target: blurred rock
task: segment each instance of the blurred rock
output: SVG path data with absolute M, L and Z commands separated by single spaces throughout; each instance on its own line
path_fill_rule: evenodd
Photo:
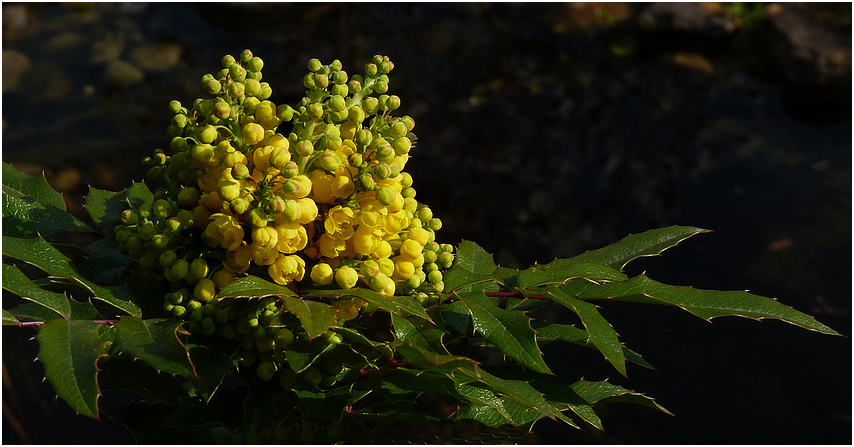
M 181 47 L 177 45 L 169 43 L 162 43 L 154 45 L 146 45 L 135 48 L 132 53 L 132 59 L 136 65 L 147 71 L 166 71 L 174 67 L 180 59 L 182 51 Z
M 18 38 L 38 32 L 39 28 L 37 19 L 30 13 L 25 5 L 19 4 L 3 4 L 2 15 L 3 39 L 4 43 Z
M 47 46 L 51 51 L 60 51 L 69 49 L 80 45 L 85 42 L 85 38 L 80 34 L 72 32 L 64 32 L 55 36 L 48 41 Z
M 667 32 L 673 32 L 691 35 L 695 38 L 714 40 L 730 37 L 736 30 L 738 25 L 734 19 L 724 14 L 720 5 L 699 3 L 654 3 L 645 9 L 639 18 L 640 25 L 648 31 Z
M 713 73 L 714 69 L 710 61 L 704 56 L 698 53 L 678 53 L 671 55 L 669 59 L 676 65 L 687 69 L 704 73 L 709 74 Z
M 16 51 L 3 49 L 2 54 L 2 91 L 5 92 L 15 89 L 19 84 L 21 76 L 31 68 L 32 64 L 26 56 Z
M 564 13 L 560 18 L 554 27 L 555 32 L 561 33 L 577 29 L 596 28 L 610 26 L 623 21 L 630 17 L 630 11 L 627 3 L 623 2 L 604 3 L 598 2 L 575 2 L 565 4 Z
M 73 190 L 78 187 L 82 178 L 81 172 L 78 168 L 71 167 L 53 175 L 46 171 L 46 177 L 51 186 L 59 192 L 68 192 Z
M 143 72 L 133 64 L 121 60 L 117 60 L 109 63 L 107 70 L 107 82 L 111 85 L 116 87 L 125 88 L 138 83 L 142 81 L 144 78 Z
M 90 62 L 94 64 L 108 63 L 119 59 L 123 50 L 125 42 L 123 37 L 110 33 L 107 36 L 93 44 L 92 51 L 90 58 Z

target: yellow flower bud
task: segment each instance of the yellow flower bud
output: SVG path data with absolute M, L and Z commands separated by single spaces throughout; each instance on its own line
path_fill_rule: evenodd
M 333 203 L 334 199 L 332 191 L 332 183 L 335 177 L 325 173 L 323 170 L 319 169 L 312 172 L 310 179 L 312 184 L 313 197 L 315 202 L 320 203 Z
M 225 287 L 236 279 L 235 273 L 227 269 L 221 269 L 214 273 L 211 278 L 218 289 L 221 289 Z
M 377 259 L 388 258 L 392 255 L 393 250 L 390 244 L 386 241 L 381 241 L 380 248 L 371 255 Z
M 337 257 L 346 250 L 346 241 L 344 240 L 331 238 L 329 234 L 324 233 L 318 240 L 317 245 L 318 250 L 321 255 L 328 258 L 335 258 Z
M 230 215 L 222 213 L 217 213 L 210 216 L 213 220 L 207 227 L 205 232 L 209 237 L 218 241 L 222 247 L 228 250 L 235 250 L 243 240 L 244 236 L 244 231 L 238 220 L 234 217 Z
M 249 245 L 244 241 L 242 241 L 236 249 L 228 251 L 226 255 L 226 263 L 229 268 L 234 270 L 238 273 L 243 273 L 248 269 L 252 260 L 251 250 Z
M 308 240 L 307 234 L 305 228 L 297 222 L 278 225 L 275 227 L 278 235 L 277 249 L 284 254 L 294 253 L 306 247 Z
M 197 300 L 204 302 L 211 300 L 215 295 L 215 283 L 211 280 L 207 278 L 201 278 L 196 285 L 194 289 L 194 295 Z
M 318 209 L 315 201 L 309 198 L 296 199 L 296 203 L 301 207 L 301 213 L 299 218 L 297 219 L 299 223 L 304 225 L 313 222 L 317 217 L 318 213 Z
M 421 253 L 424 247 L 414 240 L 408 239 L 401 244 L 400 249 L 400 253 L 402 257 L 406 260 L 413 260 L 417 258 Z
M 414 273 L 415 269 L 414 265 L 410 262 L 401 260 L 401 261 L 395 263 L 394 272 L 392 279 L 396 281 L 405 281 L 409 279 Z
M 382 258 L 377 260 L 377 264 L 379 265 L 380 271 L 384 274 L 388 276 L 392 276 L 394 272 L 394 261 L 388 258 Z
M 264 137 L 264 129 L 261 125 L 254 123 L 247 123 L 243 128 L 241 134 L 246 143 L 250 145 L 254 145 L 261 141 Z
M 355 285 L 358 280 L 358 272 L 354 269 L 348 266 L 342 266 L 335 274 L 335 279 L 338 285 L 343 289 L 349 289 L 355 286 Z
M 429 232 L 422 228 L 412 228 L 407 235 L 407 239 L 411 239 L 414 240 L 423 247 L 425 245 L 429 242 Z M 424 209 L 429 209 L 428 207 Z
M 331 283 L 334 278 L 333 269 L 329 264 L 325 263 L 317 263 L 311 270 L 310 277 L 315 284 L 322 285 L 327 285 Z
M 376 251 L 380 248 L 382 240 L 382 232 L 365 226 L 359 226 L 355 231 L 353 237 L 354 250 L 358 253 L 364 255 L 369 255 Z
M 252 229 L 252 246 L 257 248 L 258 250 L 265 251 L 275 249 L 278 242 L 278 233 L 274 227 L 264 227 Z

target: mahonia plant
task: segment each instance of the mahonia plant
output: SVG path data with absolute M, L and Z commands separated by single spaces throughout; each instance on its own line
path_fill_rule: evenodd
M 592 405 L 613 400 L 640 403 L 667 412 L 652 399 L 608 382 L 578 381 L 568 384 L 553 374 L 539 349 L 548 342 L 566 342 L 597 350 L 624 376 L 627 362 L 652 367 L 639 355 L 625 346 L 591 300 L 627 301 L 676 306 L 704 319 L 727 315 L 779 319 L 817 332 L 837 334 L 812 318 L 774 300 L 740 292 L 709 291 L 661 284 L 644 275 L 629 278 L 621 270 L 634 258 L 654 255 L 706 229 L 670 227 L 633 235 L 607 247 L 521 270 L 498 267 L 488 253 L 469 240 L 456 247 L 435 241 L 442 224 L 427 205 L 416 200 L 412 176 L 404 171 L 416 139 L 412 117 L 394 115 L 401 98 L 387 94 L 393 63 L 385 56 L 374 56 L 361 75 L 349 75 L 337 59 L 326 65 L 312 58 L 302 81 L 307 93 L 295 107 L 271 103 L 272 89 L 262 78 L 263 61 L 246 49 L 237 57 L 223 56 L 219 72 L 201 77 L 201 85 L 210 97 L 196 99 L 190 108 L 172 100 L 169 150 L 144 158 L 145 181 L 118 193 L 91 188 L 85 204 L 95 229 L 67 212 L 62 197 L 41 176 L 29 177 L 3 164 L 3 288 L 29 302 L 3 311 L 3 324 L 38 328 L 39 357 L 56 392 L 78 413 L 97 418 L 103 412 L 127 425 L 141 443 L 371 442 L 373 435 L 396 424 L 413 433 L 407 441 L 427 440 L 448 432 L 435 429 L 469 419 L 479 425 L 465 440 L 502 441 L 518 439 L 543 417 L 603 429 Z M 563 306 L 577 315 L 582 327 L 534 320 L 526 312 L 545 306 Z M 98 397 L 107 389 L 128 389 L 142 400 L 126 408 L 99 410 Z M 61 237 L 70 231 L 111 234 L 70 252 Z M 452 411 L 443 413 L 425 408 L 438 395 Z M 498 350 L 507 361 L 496 363 L 488 352 Z

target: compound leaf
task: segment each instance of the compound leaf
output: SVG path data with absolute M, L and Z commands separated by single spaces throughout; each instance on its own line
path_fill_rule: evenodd
M 157 370 L 187 377 L 195 377 L 194 367 L 190 360 L 187 347 L 179 339 L 178 331 L 181 322 L 169 319 L 154 319 L 144 320 L 134 317 L 124 316 L 112 326 L 116 329 L 115 342 L 117 349 L 133 356 L 147 363 Z
M 608 381 L 591 381 L 581 380 L 569 386 L 573 391 L 587 402 L 591 404 L 599 402 L 612 402 L 614 401 L 636 403 L 672 415 L 671 413 L 653 399 L 646 396 L 607 382 Z
M 621 271 L 628 262 L 639 257 L 652 256 L 658 255 L 665 250 L 694 235 L 711 231 L 694 227 L 676 226 L 650 230 L 642 233 L 627 236 L 619 241 L 599 249 L 589 251 L 569 259 L 559 260 L 559 265 L 565 265 L 586 262 L 590 262 L 608 266 Z
M 337 322 L 336 309 L 329 305 L 324 303 L 285 296 L 283 300 L 284 309 L 292 313 L 298 317 L 308 335 L 312 339 L 324 333 Z
M 71 310 L 68 299 L 64 294 L 45 290 L 37 286 L 15 266 L 4 263 L 2 269 L 2 288 L 22 298 L 41 305 L 55 312 L 65 318 L 69 317 Z

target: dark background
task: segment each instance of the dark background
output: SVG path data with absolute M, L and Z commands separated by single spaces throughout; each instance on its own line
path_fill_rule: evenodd
M 395 64 L 389 91 L 402 97 L 401 113 L 414 117 L 419 140 L 408 165 L 419 198 L 444 220 L 441 242 L 475 241 L 494 254 L 500 265 L 520 268 L 604 246 L 629 234 L 668 225 L 691 225 L 715 230 L 693 238 L 657 257 L 634 261 L 627 271 L 670 284 L 754 292 L 812 314 L 847 337 L 822 336 L 780 322 L 725 318 L 709 323 L 674 309 L 610 303 L 601 308 L 628 346 L 643 355 L 658 371 L 631 366 L 623 379 L 593 351 L 548 346 L 545 359 L 565 381 L 606 379 L 654 397 L 676 416 L 618 403 L 603 410 L 606 433 L 587 434 L 549 421 L 540 422 L 529 441 L 544 443 L 851 444 L 851 137 L 851 4 L 369 4 L 3 4 L 3 160 L 34 174 L 44 169 L 51 183 L 66 194 L 70 209 L 78 209 L 88 185 L 117 191 L 144 177 L 138 159 L 167 144 L 168 102 L 174 98 L 188 104 L 201 95 L 200 75 L 218 70 L 220 57 L 249 48 L 265 61 L 264 78 L 273 87 L 273 102 L 295 104 L 303 94 L 301 83 L 308 58 L 340 59 L 349 73 L 357 73 L 373 54 L 388 54 Z M 79 418 L 43 382 L 31 331 L 3 328 L 3 443 L 122 443 L 134 441 L 118 424 Z

